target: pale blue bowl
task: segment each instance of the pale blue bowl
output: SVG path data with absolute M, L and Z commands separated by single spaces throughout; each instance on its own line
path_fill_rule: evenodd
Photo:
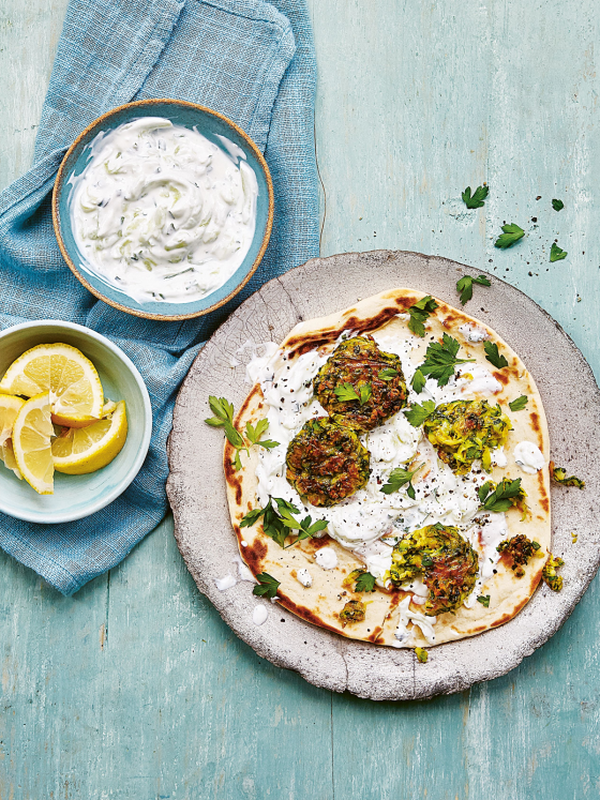
M 152 426 L 152 413 L 148 391 L 138 370 L 122 350 L 103 336 L 81 325 L 55 320 L 44 320 L 21 324 L 0 332 L 0 378 L 17 357 L 35 345 L 60 342 L 74 346 L 90 359 L 98 371 L 106 398 L 114 401 L 125 400 L 127 409 L 128 433 L 124 447 L 114 460 L 102 469 L 90 474 L 77 476 L 55 473 L 53 495 L 40 495 L 24 480 L 20 480 L 0 462 L 0 511 L 19 519 L 40 523 L 61 523 L 86 517 L 105 507 L 120 495 L 131 483 L 141 468 L 149 448 Z
M 272 182 L 266 162 L 254 142 L 234 123 L 222 114 L 199 105 L 177 100 L 161 99 L 138 101 L 118 107 L 103 115 L 84 130 L 67 151 L 58 173 L 53 193 L 52 206 L 54 228 L 60 249 L 69 267 L 85 287 L 97 297 L 112 306 L 136 316 L 162 320 L 179 320 L 203 315 L 223 305 L 238 293 L 256 270 L 266 250 L 272 227 L 274 202 Z M 71 229 L 70 200 L 73 189 L 71 177 L 81 174 L 91 157 L 90 144 L 98 133 L 111 130 L 121 124 L 145 116 L 158 116 L 167 118 L 174 123 L 196 130 L 222 149 L 223 145 L 218 136 L 224 136 L 242 149 L 255 173 L 258 183 L 257 216 L 254 239 L 244 261 L 225 284 L 202 299 L 183 303 L 156 301 L 139 302 L 88 269 L 74 239 Z

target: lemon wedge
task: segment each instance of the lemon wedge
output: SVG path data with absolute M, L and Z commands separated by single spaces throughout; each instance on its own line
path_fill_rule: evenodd
M 12 438 L 13 451 L 19 470 L 27 482 L 40 494 L 52 494 L 54 467 L 51 446 L 51 439 L 54 435 L 54 429 L 51 419 L 51 406 L 48 392 L 44 392 L 24 402 L 17 414 L 13 425 Z
M 0 458 L 8 469 L 12 470 L 20 480 L 22 477 L 14 456 L 12 445 L 12 434 L 14 422 L 19 411 L 25 401 L 18 397 L 8 395 L 0 394 Z
M 93 472 L 104 467 L 114 459 L 123 447 L 127 434 L 126 403 L 120 400 L 110 416 L 81 428 L 68 428 L 52 441 L 52 454 L 56 471 L 70 474 L 84 474 Z
M 47 391 L 52 408 L 53 421 L 58 424 L 73 427 L 80 427 L 101 418 L 104 404 L 103 390 L 97 371 L 93 365 L 77 348 L 61 343 L 38 345 L 25 352 L 11 364 L 0 382 L 0 391 L 12 395 L 22 395 L 26 397 L 33 397 Z

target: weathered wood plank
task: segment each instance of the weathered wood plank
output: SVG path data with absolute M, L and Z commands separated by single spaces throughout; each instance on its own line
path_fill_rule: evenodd
M 0 725 L 0 798 L 146 797 L 197 798 L 439 798 L 518 800 L 536 796 L 583 800 L 596 797 L 600 788 L 599 650 L 600 600 L 597 580 L 559 634 L 509 675 L 458 696 L 411 704 L 376 704 L 319 690 L 263 661 L 235 637 L 196 590 L 179 556 L 167 523 L 143 542 L 120 567 L 66 600 L 47 588 L 30 572 L 0 553 L 0 649 L 3 668 Z M 490 271 L 531 295 L 568 330 L 599 375 L 599 243 L 596 235 L 598 204 L 598 79 L 595 62 L 600 12 L 593 0 L 568 5 L 557 0 L 485 0 L 466 4 L 387 0 L 310 0 L 319 66 L 316 133 L 320 169 L 328 199 L 322 254 L 389 247 L 443 255 Z M 27 168 L 67 0 L 5 0 L 0 9 L 0 187 Z M 521 224 L 528 236 L 512 249 L 501 253 L 492 244 L 505 221 Z M 466 213 L 459 192 L 487 180 L 491 193 L 484 209 Z M 570 253 L 565 261 L 549 264 L 549 245 L 554 238 Z M 566 201 L 562 213 L 551 210 L 552 196 Z M 486 299 L 483 288 L 470 309 Z

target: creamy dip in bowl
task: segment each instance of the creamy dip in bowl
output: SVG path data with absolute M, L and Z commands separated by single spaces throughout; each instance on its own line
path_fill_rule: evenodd
M 69 149 L 59 171 L 53 197 L 53 219 L 59 246 L 71 270 L 92 293 L 111 305 L 138 316 L 161 319 L 181 319 L 202 315 L 224 304 L 244 286 L 257 267 L 267 246 L 272 223 L 273 195 L 269 171 L 257 146 L 232 122 L 216 112 L 183 101 L 153 100 L 126 104 L 106 114 L 86 129 Z

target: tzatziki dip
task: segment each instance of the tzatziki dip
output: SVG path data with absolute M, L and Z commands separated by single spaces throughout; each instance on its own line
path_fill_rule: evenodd
M 99 133 L 90 145 L 91 158 L 81 174 L 72 178 L 70 214 L 74 238 L 85 263 L 83 267 L 139 302 L 157 301 L 188 302 L 202 299 L 226 283 L 242 263 L 252 243 L 256 222 L 257 179 L 241 148 L 221 135 L 222 148 L 199 133 L 161 117 L 144 117 L 122 124 L 111 131 Z

